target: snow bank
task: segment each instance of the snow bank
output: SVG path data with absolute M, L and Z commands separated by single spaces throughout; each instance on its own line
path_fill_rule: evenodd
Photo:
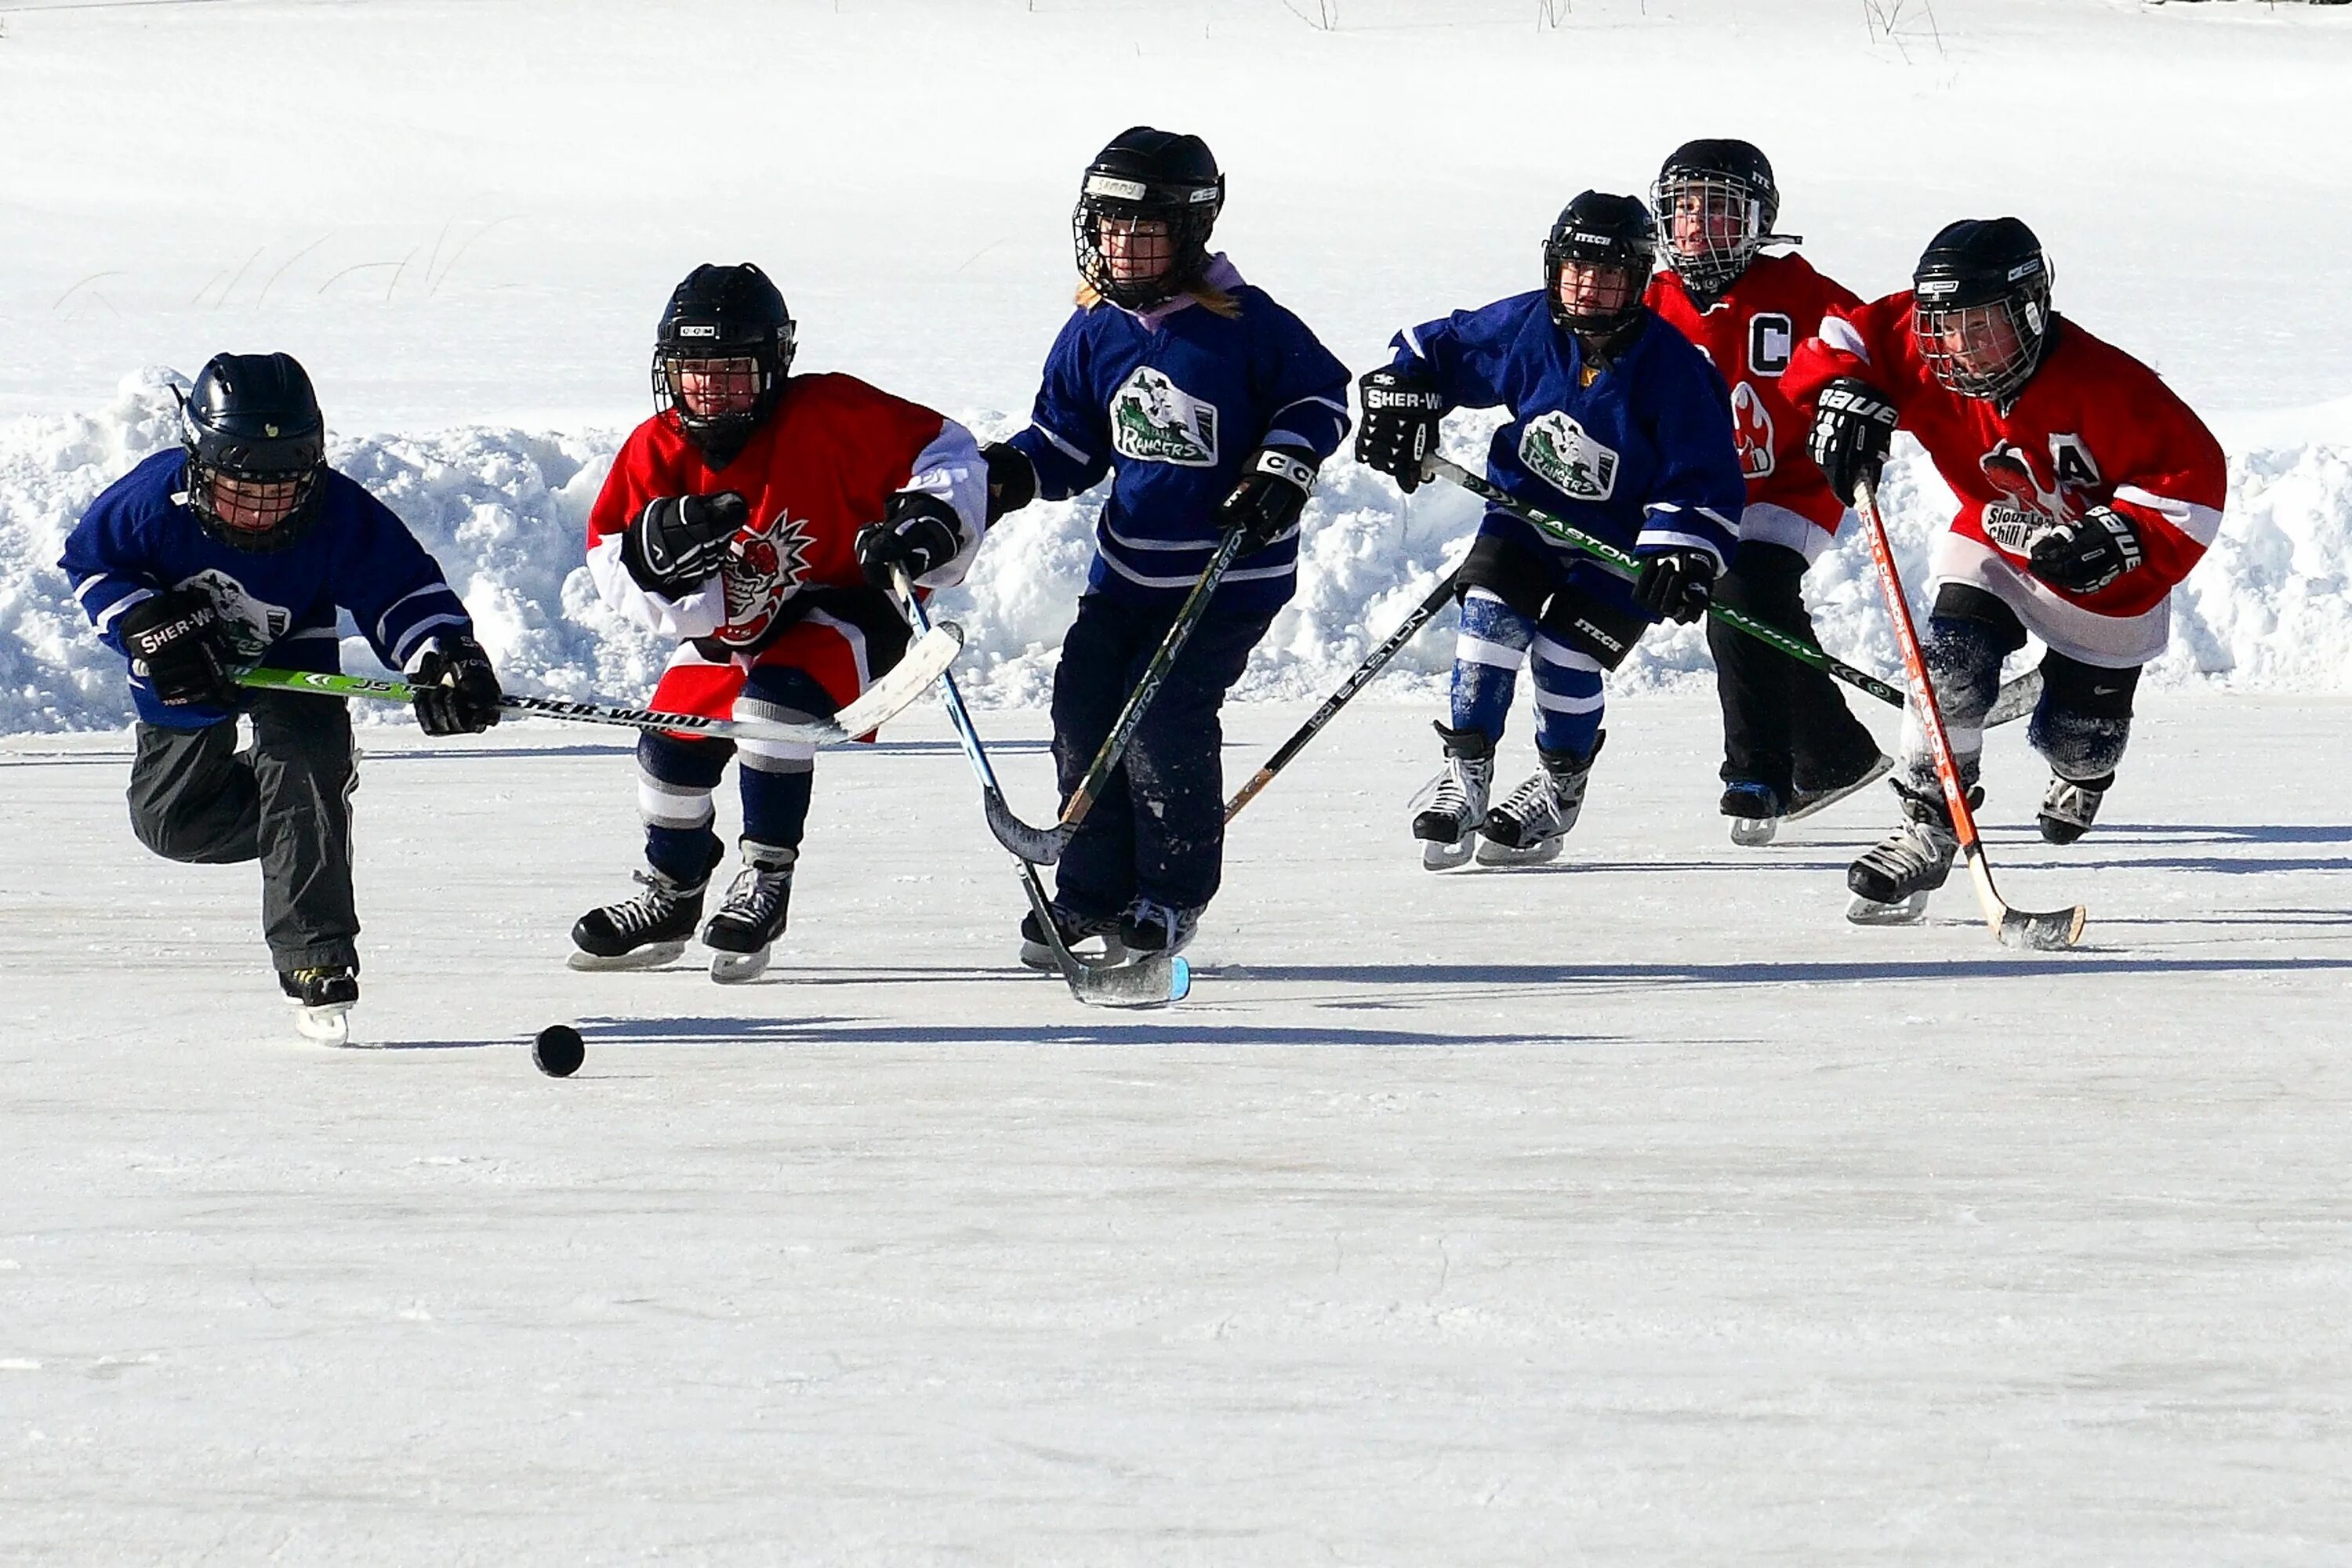
M 618 440 L 613 432 L 559 437 L 484 426 L 415 437 L 336 437 L 331 460 L 380 494 L 446 565 L 508 681 L 519 689 L 561 696 L 643 700 L 667 649 L 602 607 L 581 563 L 585 516 Z M 2174 646 L 2149 671 L 2156 684 L 2336 692 L 2352 686 L 2352 441 L 2242 442 L 2231 457 L 2229 509 L 2221 538 L 2177 598 Z M 119 727 L 128 712 L 120 660 L 94 642 L 55 562 L 78 515 L 113 477 L 174 438 L 173 373 L 152 368 L 124 379 L 111 405 L 93 416 L 23 422 L 0 433 L 0 732 Z M 1240 692 L 1251 700 L 1305 697 L 1328 689 L 1432 587 L 1475 524 L 1477 502 L 1441 484 L 1411 499 L 1343 457 L 1331 465 L 1310 511 L 1298 593 L 1254 658 Z M 1093 501 L 1035 505 L 999 525 L 968 585 L 941 601 L 969 633 L 961 679 L 977 700 L 996 705 L 1041 703 L 1090 557 Z M 1892 672 L 1895 650 L 1865 550 L 1856 539 L 1820 562 L 1808 582 L 1824 644 L 1845 658 Z M 1951 501 L 1914 447 L 1899 451 L 1885 489 L 1906 579 L 1923 583 L 1927 542 Z M 1699 627 L 1654 631 L 1613 680 L 1621 691 L 1701 679 L 1709 663 Z M 1434 685 L 1450 665 L 1451 623 L 1442 616 L 1391 665 L 1393 683 Z M 1457 418 L 1450 445 L 1458 458 L 1474 464 L 1491 425 Z M 985 439 L 1013 427 L 1006 416 L 983 412 L 968 420 Z M 375 668 L 363 642 L 346 641 L 347 668 Z

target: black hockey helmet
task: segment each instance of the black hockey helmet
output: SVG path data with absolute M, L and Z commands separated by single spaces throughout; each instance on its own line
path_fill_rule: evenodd
M 1955 221 L 1937 234 L 1914 270 L 1914 331 L 1920 354 L 1943 385 L 1965 396 L 2005 401 L 2014 396 L 2038 367 L 2053 327 L 2050 268 L 2037 237 L 2024 222 L 2013 216 Z
M 1545 284 L 1551 317 L 1562 330 L 1599 338 L 1612 334 L 1633 321 L 1643 309 L 1643 294 L 1654 263 L 1656 230 L 1647 208 L 1633 196 L 1585 191 L 1562 209 L 1544 245 Z M 1570 308 L 1560 298 L 1561 271 L 1570 261 L 1589 266 L 1614 266 L 1624 270 L 1624 287 L 1620 300 L 1580 310 Z
M 738 447 L 766 416 L 781 395 L 793 356 L 796 328 L 779 289 L 761 268 L 748 262 L 733 266 L 698 265 L 672 292 L 657 325 L 651 378 L 658 409 L 673 414 L 698 447 Z M 681 363 L 717 361 L 748 361 L 749 398 L 744 405 L 713 413 L 695 413 L 680 392 L 677 373 Z
M 1749 142 L 1734 139 L 1703 139 L 1685 142 L 1666 158 L 1652 188 L 1651 201 L 1668 264 L 1690 291 L 1706 300 L 1720 295 L 1748 266 L 1759 247 L 1778 237 L 1771 233 L 1779 214 L 1780 197 L 1770 163 L 1762 152 Z M 1676 208 L 1698 221 L 1697 232 L 1685 237 L 1677 235 Z
M 1225 181 L 1210 149 L 1200 137 L 1138 125 L 1119 134 L 1087 165 L 1072 220 L 1076 266 L 1085 282 L 1101 298 L 1129 309 L 1144 309 L 1181 294 L 1198 282 L 1208 267 L 1208 241 L 1224 199 Z M 1105 220 L 1160 221 L 1168 226 L 1164 264 L 1139 277 L 1131 263 L 1122 279 L 1120 262 L 1106 254 L 1102 237 Z M 1138 262 L 1161 259 L 1154 251 L 1129 251 Z
M 219 354 L 207 363 L 181 403 L 182 434 L 186 458 L 186 502 L 208 535 L 240 550 L 263 552 L 287 548 L 310 530 L 320 509 L 324 471 L 324 426 L 312 384 L 302 366 L 289 353 Z

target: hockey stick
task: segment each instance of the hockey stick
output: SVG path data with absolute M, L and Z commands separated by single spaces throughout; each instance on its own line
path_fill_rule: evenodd
M 2088 917 L 2083 906 L 2046 912 L 2020 911 L 2008 905 L 1996 889 L 1927 671 L 1900 575 L 1877 508 L 1874 482 L 1865 478 L 1857 484 L 1855 505 L 1867 528 L 1869 545 L 1895 634 L 1912 698 L 1912 710 L 1928 743 L 1958 845 L 1989 927 L 1999 941 L 2011 947 L 2048 950 L 2072 947 L 2079 940 Z
M 1639 571 L 1639 563 L 1628 552 L 1507 491 L 1440 455 L 1423 459 L 1424 477 L 1445 479 L 1629 576 Z M 1825 652 L 1816 645 L 1721 604 L 1708 605 L 1710 616 L 1889 705 L 1902 708 L 1905 697 L 1895 687 Z M 2036 668 L 2005 684 L 1985 721 L 1986 728 L 1994 727 L 2029 713 L 2039 699 L 2042 677 Z
M 1084 1003 L 1116 1006 L 1153 1006 L 1181 1000 L 1189 992 L 1190 964 L 1180 955 L 1155 954 L 1127 964 L 1091 964 L 1072 953 L 1053 918 L 1048 900 L 1034 866 L 1016 857 L 1014 863 L 1034 915 L 1044 931 L 1056 965 L 1075 998 Z M 983 797 L 1003 810 L 1002 790 L 951 673 L 941 672 L 941 698 L 963 752 L 982 787 Z M 927 636 L 931 626 L 926 610 L 903 570 L 894 570 L 894 582 L 903 613 L 919 634 Z
M 1446 574 L 1391 636 L 1371 652 L 1311 716 L 1239 790 L 1224 810 L 1228 823 L 1292 761 L 1355 695 L 1455 596 L 1459 567 Z
M 962 631 L 953 622 L 941 622 L 910 647 L 897 666 L 827 722 L 785 723 L 754 720 L 727 720 L 643 709 L 513 695 L 501 698 L 502 712 L 658 731 L 674 731 L 717 737 L 786 741 L 825 746 L 844 745 L 863 737 L 912 703 L 952 663 L 961 646 Z M 404 681 L 264 668 L 236 677 L 247 687 L 408 703 L 415 701 L 415 689 Z
M 1245 531 L 1229 531 L 1185 599 L 1087 770 L 1052 828 L 1035 828 L 1015 817 L 999 795 L 984 796 L 984 811 L 992 832 L 1006 847 L 1032 865 L 1054 864 L 1087 816 L 1123 754 L 1175 660 L 1208 607 L 1217 585 L 1247 541 Z

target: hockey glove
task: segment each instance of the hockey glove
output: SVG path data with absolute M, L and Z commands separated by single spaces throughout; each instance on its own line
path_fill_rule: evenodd
M 2033 574 L 2059 588 L 2076 595 L 2096 594 L 2144 563 L 2145 553 L 2137 527 L 2130 518 L 2106 506 L 2094 506 L 2081 519 L 2061 521 L 2042 533 L 2030 547 L 2029 564 Z
M 210 597 L 195 590 L 178 588 L 162 591 L 125 610 L 117 622 L 117 635 L 131 658 L 132 674 L 146 677 L 160 701 L 168 706 L 208 705 L 229 708 L 237 702 L 240 689 L 230 673 L 234 657 L 217 608 Z
M 459 633 L 445 633 L 421 656 L 412 679 L 415 715 L 424 732 L 437 737 L 479 732 L 499 721 L 503 692 L 485 652 L 471 637 Z
M 1885 395 L 1858 378 L 1839 377 L 1828 383 L 1821 392 L 1808 436 L 1806 452 L 1821 468 L 1833 494 L 1845 505 L 1853 505 L 1860 484 L 1865 480 L 1875 487 L 1886 458 L 1899 414 Z
M 719 571 L 733 536 L 749 520 L 749 504 L 741 494 L 728 490 L 712 495 L 659 499 L 650 503 L 624 533 L 623 560 L 641 587 L 673 597 L 695 588 Z
M 1007 443 L 992 443 L 982 449 L 982 456 L 987 467 L 987 523 L 992 526 L 1003 516 L 1023 509 L 1036 498 L 1037 477 L 1034 464 L 1025 452 Z
M 1358 383 L 1363 418 L 1357 434 L 1355 454 L 1358 461 L 1394 479 L 1404 494 L 1411 495 L 1423 480 L 1423 459 L 1438 449 L 1439 423 L 1445 410 L 1443 395 L 1424 375 L 1412 369 L 1383 368 L 1366 373 Z
M 888 499 L 883 521 L 865 525 L 855 537 L 855 553 L 868 584 L 886 595 L 894 592 L 894 569 L 902 571 L 911 584 L 954 559 L 959 548 L 959 519 L 948 504 L 936 496 L 919 492 L 898 492 Z
M 1677 546 L 1643 556 L 1633 587 L 1633 599 L 1647 614 L 1685 625 L 1705 616 L 1713 597 L 1713 587 L 1718 570 L 1716 559 L 1708 551 L 1690 546 Z
M 1215 509 L 1212 519 L 1222 533 L 1240 532 L 1244 536 L 1244 555 L 1262 549 L 1296 524 L 1316 480 L 1316 467 L 1293 448 L 1267 447 L 1257 449 L 1245 463 L 1239 481 Z

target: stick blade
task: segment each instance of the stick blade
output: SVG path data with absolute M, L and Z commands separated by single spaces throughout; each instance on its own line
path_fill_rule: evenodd
M 1057 862 L 1074 830 L 1059 824 L 1048 828 L 1035 828 L 1016 816 L 998 791 L 983 791 L 983 815 L 992 834 L 1006 849 L 1032 866 L 1049 866 Z
M 1066 977 L 1074 996 L 1088 1005 L 1128 1008 L 1162 1006 L 1183 999 L 1189 994 L 1191 973 L 1188 962 L 1182 957 L 1161 955 L 1118 964 L 1088 964 L 1079 960 L 1075 973 Z
M 2055 951 L 2070 949 L 2078 943 L 2088 919 L 2084 906 L 2076 906 L 2069 910 L 2038 912 L 2004 909 L 1996 931 L 1999 942 L 2011 948 L 2035 951 Z
M 909 647 L 898 664 L 836 715 L 834 722 L 850 738 L 866 735 L 917 700 L 952 664 L 961 648 L 963 633 L 954 621 L 941 620 Z
M 2043 679 L 2039 667 L 2029 670 L 2003 685 L 1983 721 L 1983 727 L 1990 728 L 2005 724 L 2030 714 L 2037 705 L 2042 690 Z

